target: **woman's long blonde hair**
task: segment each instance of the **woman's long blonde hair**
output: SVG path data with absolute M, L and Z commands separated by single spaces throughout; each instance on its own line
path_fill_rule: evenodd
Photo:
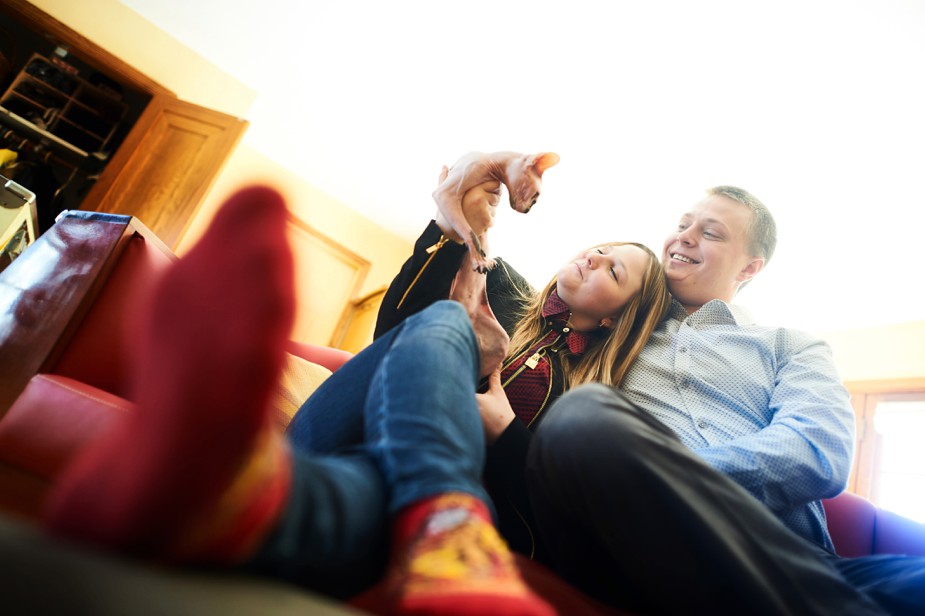
M 652 332 L 668 311 L 670 299 L 663 270 L 656 255 L 643 244 L 631 242 L 613 242 L 592 247 L 618 246 L 629 245 L 642 249 L 650 258 L 643 278 L 641 290 L 627 302 L 616 317 L 612 328 L 604 328 L 590 333 L 592 341 L 581 356 L 568 353 L 567 348 L 559 352 L 564 370 L 564 384 L 565 390 L 584 383 L 597 382 L 612 386 L 619 386 L 631 366 L 642 350 Z M 508 357 L 514 357 L 527 350 L 543 337 L 545 322 L 542 311 L 549 296 L 556 288 L 558 276 L 554 276 L 542 291 L 529 299 L 512 336 Z

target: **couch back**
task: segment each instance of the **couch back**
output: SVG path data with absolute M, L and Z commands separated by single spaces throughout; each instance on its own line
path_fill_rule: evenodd
M 63 344 L 60 354 L 43 372 L 69 377 L 130 400 L 128 351 L 134 325 L 132 318 L 138 311 L 152 282 L 175 258 L 171 253 L 163 251 L 159 244 L 150 241 L 137 232 L 127 238 L 122 248 L 120 257 L 70 340 Z

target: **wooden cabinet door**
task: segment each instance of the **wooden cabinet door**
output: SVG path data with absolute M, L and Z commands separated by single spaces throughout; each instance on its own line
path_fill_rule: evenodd
M 223 165 L 246 129 L 247 121 L 180 100 L 168 95 L 155 95 L 81 205 L 82 209 L 135 216 L 171 248 L 175 249 Z

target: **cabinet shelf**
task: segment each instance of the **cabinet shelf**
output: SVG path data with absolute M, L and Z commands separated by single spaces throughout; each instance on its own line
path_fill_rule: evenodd
M 37 129 L 45 131 L 84 153 L 103 151 L 126 115 L 127 106 L 117 98 L 83 79 L 60 68 L 40 54 L 33 54 L 29 60 L 0 99 L 0 105 L 13 117 L 24 119 Z

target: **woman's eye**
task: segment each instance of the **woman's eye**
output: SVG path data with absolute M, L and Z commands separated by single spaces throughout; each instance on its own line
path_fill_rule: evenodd
M 619 280 L 614 268 L 612 267 L 611 266 L 610 271 L 611 275 L 614 280 L 614 281 L 619 283 Z
M 595 249 L 597 253 L 602 255 L 604 254 L 602 250 L 600 248 L 596 248 L 598 249 Z

